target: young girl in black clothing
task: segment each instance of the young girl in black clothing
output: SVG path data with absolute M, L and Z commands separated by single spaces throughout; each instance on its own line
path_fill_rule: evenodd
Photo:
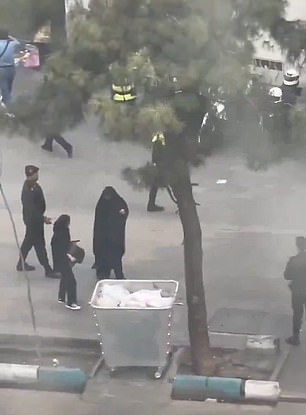
M 54 271 L 60 273 L 61 277 L 58 296 L 58 303 L 66 303 L 65 307 L 74 310 L 78 310 L 82 308 L 77 303 L 76 281 L 72 270 L 73 258 L 69 254 L 69 250 L 71 243 L 70 233 L 69 229 L 70 223 L 70 215 L 61 215 L 54 224 L 53 229 L 53 236 L 51 242 L 53 261 Z

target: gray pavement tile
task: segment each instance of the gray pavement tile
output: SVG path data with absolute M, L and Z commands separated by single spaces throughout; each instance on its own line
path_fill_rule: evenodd
M 209 321 L 210 332 L 221 332 L 237 334 L 246 334 L 250 335 L 254 334 L 261 335 L 271 335 L 283 337 L 287 327 L 290 327 L 291 320 L 291 316 L 282 314 L 276 314 L 261 310 L 253 310 L 233 308 L 223 308 L 216 311 Z

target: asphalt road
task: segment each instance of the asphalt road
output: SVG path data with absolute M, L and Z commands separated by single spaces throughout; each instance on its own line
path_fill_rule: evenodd
M 280 404 L 274 408 L 263 406 L 206 403 L 196 402 L 161 402 L 159 403 L 132 401 L 123 393 L 115 397 L 105 394 L 105 398 L 103 402 L 94 402 L 86 401 L 81 397 L 69 394 L 31 391 L 10 390 L 2 389 L 0 392 L 0 409 L 2 414 L 9 415 L 26 415 L 40 413 L 44 415 L 65 415 L 69 413 L 76 415 L 100 415 L 104 413 L 120 415 L 155 415 L 158 413 L 164 415 L 199 415 L 203 414 L 226 415 L 287 415 L 290 413 L 293 415 L 305 415 L 305 406 L 300 404 L 293 405 L 285 404 Z

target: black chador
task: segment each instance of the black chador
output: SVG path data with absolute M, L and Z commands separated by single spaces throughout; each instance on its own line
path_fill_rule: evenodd
M 122 258 L 125 252 L 125 232 L 126 222 L 129 212 L 128 205 L 121 196 L 117 193 L 113 187 L 107 186 L 103 191 L 95 209 L 94 233 L 93 238 L 93 250 L 95 258 L 95 266 L 98 279 L 109 278 L 112 269 L 117 279 L 124 279 L 122 267 Z

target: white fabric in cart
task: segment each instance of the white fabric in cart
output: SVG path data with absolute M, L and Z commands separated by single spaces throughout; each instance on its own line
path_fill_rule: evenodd
M 152 290 L 144 289 L 131 293 L 123 287 L 118 285 L 111 285 L 105 284 L 99 294 L 97 301 L 97 306 L 108 308 L 119 307 L 144 308 L 152 307 L 153 308 L 158 308 L 169 307 L 173 305 L 174 299 L 173 297 L 162 297 L 162 290 Z

